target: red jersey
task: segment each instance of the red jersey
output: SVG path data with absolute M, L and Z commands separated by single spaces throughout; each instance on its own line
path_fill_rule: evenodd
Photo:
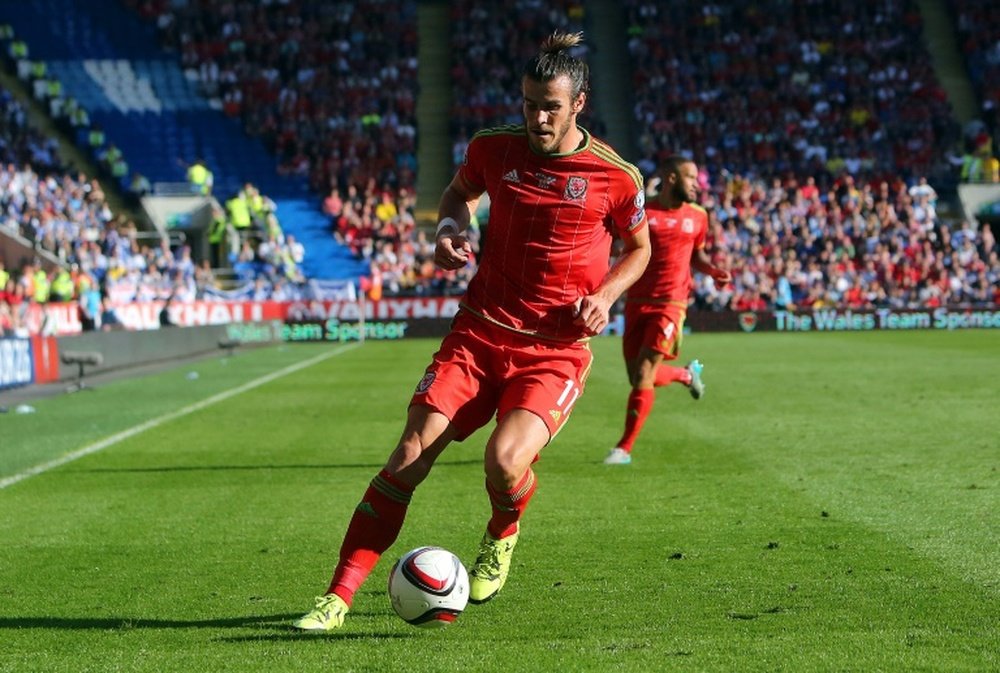
M 647 212 L 651 245 L 651 256 L 649 264 L 643 274 L 627 291 L 627 301 L 656 303 L 675 302 L 687 304 L 691 287 L 691 259 L 694 251 L 704 249 L 708 221 L 707 212 L 698 205 L 686 203 L 675 209 L 669 210 L 652 201 L 647 208 Z
M 587 336 L 584 327 L 574 323 L 576 301 L 596 289 L 608 272 L 613 233 L 623 237 L 632 236 L 646 224 L 641 173 L 607 145 L 584 130 L 584 145 L 568 154 L 542 155 L 531 150 L 524 125 L 482 130 L 472 138 L 458 176 L 464 187 L 472 193 L 487 192 L 491 202 L 483 257 L 461 304 L 478 316 L 519 332 L 562 341 L 575 341 Z

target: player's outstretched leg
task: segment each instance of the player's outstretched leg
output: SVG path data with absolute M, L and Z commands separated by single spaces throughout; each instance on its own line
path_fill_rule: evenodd
M 316 606 L 309 612 L 297 620 L 293 622 L 293 626 L 297 629 L 309 631 L 330 631 L 342 627 L 349 608 L 346 602 L 335 594 L 327 594 L 316 599 Z
M 701 373 L 703 369 L 703 364 L 696 359 L 688 363 L 685 368 L 689 372 L 691 380 L 688 386 L 690 394 L 696 401 L 703 397 L 705 390 L 705 385 L 701 378 Z
M 628 451 L 620 447 L 614 447 L 603 461 L 605 465 L 626 465 L 632 463 L 631 453 Z
M 354 512 L 340 550 L 339 561 L 325 595 L 318 598 L 313 609 L 293 623 L 294 628 L 312 631 L 328 631 L 342 627 L 354 595 L 373 569 L 381 556 L 395 541 L 402 526 L 414 488 L 383 469 L 372 481 Z
M 519 530 L 501 539 L 495 539 L 487 532 L 483 535 L 476 560 L 469 573 L 470 579 L 470 588 L 469 601 L 475 604 L 481 604 L 493 598 L 503 588 L 510 570 L 512 555 L 519 536 Z

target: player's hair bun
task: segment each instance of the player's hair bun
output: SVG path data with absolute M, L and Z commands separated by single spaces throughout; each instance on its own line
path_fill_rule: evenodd
M 572 48 L 580 44 L 583 39 L 583 32 L 569 33 L 554 32 L 546 38 L 541 45 L 541 53 L 555 53 Z

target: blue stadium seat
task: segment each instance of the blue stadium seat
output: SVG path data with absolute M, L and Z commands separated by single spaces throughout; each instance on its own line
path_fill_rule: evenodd
M 153 181 L 176 182 L 185 180 L 185 168 L 178 163 L 205 157 L 214 173 L 217 193 L 223 200 L 248 180 L 279 204 L 278 216 L 285 231 L 293 233 L 306 246 L 305 274 L 315 278 L 345 278 L 367 272 L 330 235 L 328 220 L 319 212 L 318 197 L 310 193 L 306 181 L 277 175 L 276 160 L 258 140 L 248 137 L 239 123 L 210 108 L 181 70 L 175 56 L 159 48 L 155 27 L 128 11 L 119 0 L 35 0 L 0 0 L 0 18 L 12 24 L 15 34 L 27 41 L 32 58 L 45 60 L 68 94 L 74 97 L 90 114 L 92 122 L 103 127 L 109 142 L 119 146 L 131 168 Z M 77 133 L 78 144 L 86 147 L 87 133 Z

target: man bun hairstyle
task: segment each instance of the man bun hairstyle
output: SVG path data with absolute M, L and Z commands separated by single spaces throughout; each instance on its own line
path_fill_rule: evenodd
M 572 48 L 579 46 L 583 43 L 583 32 L 565 33 L 556 31 L 543 40 L 539 53 L 526 64 L 522 74 L 538 82 L 548 82 L 565 74 L 571 81 L 571 98 L 575 99 L 581 93 L 589 93 L 589 68 L 583 60 L 575 57 L 571 54 Z

